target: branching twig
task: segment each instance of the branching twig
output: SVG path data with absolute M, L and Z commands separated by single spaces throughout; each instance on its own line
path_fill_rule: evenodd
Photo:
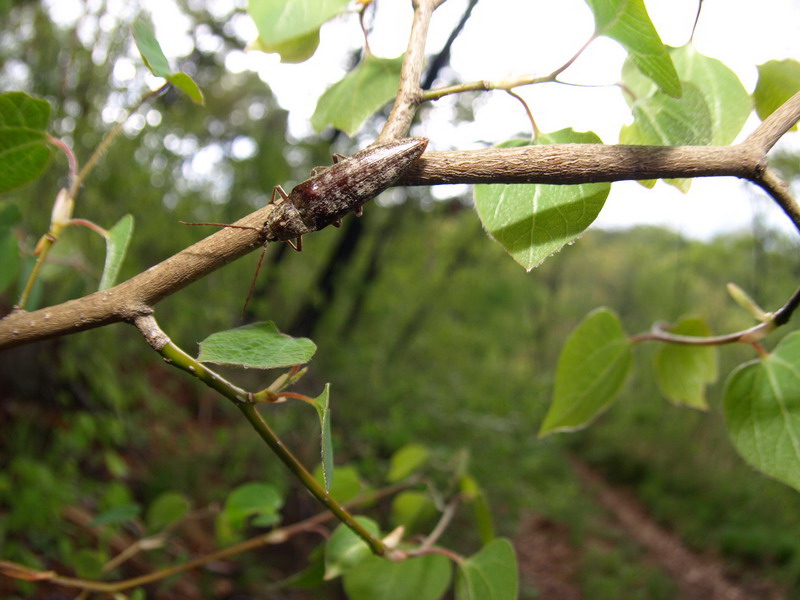
M 163 356 L 166 362 L 196 377 L 210 387 L 234 403 L 269 447 L 306 488 L 314 496 L 342 522 L 348 526 L 368 544 L 375 554 L 381 555 L 386 551 L 382 541 L 375 537 L 338 502 L 328 492 L 308 471 L 271 429 L 258 411 L 252 394 L 236 386 L 195 359 L 176 346 L 161 329 L 152 315 L 143 315 L 135 319 L 134 323 L 146 339 L 149 345 Z
M 770 319 L 751 328 L 725 335 L 704 337 L 675 334 L 665 329 L 662 324 L 654 325 L 651 331 L 633 336 L 629 339 L 633 343 L 648 341 L 659 341 L 676 344 L 699 346 L 715 346 L 739 342 L 753 344 L 764 338 L 778 327 L 788 322 L 794 312 L 800 305 L 800 288 L 798 288 L 782 308 L 774 313 Z
M 149 584 L 198 568 L 207 564 L 240 554 L 262 546 L 280 544 L 300 533 L 314 531 L 323 523 L 335 517 L 331 512 L 325 511 L 297 523 L 279 528 L 228 547 L 196 558 L 185 563 L 133 578 L 112 582 L 103 582 L 62 576 L 52 571 L 43 571 L 8 561 L 0 561 L 0 573 L 29 581 L 43 581 L 65 587 L 108 593 L 114 593 Z M 400 484 L 384 488 L 366 496 L 355 498 L 344 505 L 349 508 L 371 503 L 405 489 L 407 485 Z

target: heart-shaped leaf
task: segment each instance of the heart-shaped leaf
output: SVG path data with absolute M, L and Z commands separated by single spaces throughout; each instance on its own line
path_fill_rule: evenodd
M 513 600 L 517 599 L 518 581 L 518 573 L 516 557 L 513 547 L 507 539 L 497 538 L 486 545 L 477 553 L 458 565 L 455 595 L 456 600 Z
M 623 383 L 631 365 L 631 345 L 616 315 L 606 308 L 599 308 L 588 315 L 572 333 L 563 348 L 558 362 L 553 400 L 540 430 L 541 437 L 556 431 L 573 430 L 586 426 L 610 405 Z
M 697 346 L 674 344 L 664 344 L 657 352 L 654 361 L 656 380 L 663 394 L 672 402 L 704 410 L 708 408 L 705 396 L 705 387 L 717 379 L 717 352 L 714 346 Z M 690 318 L 683 320 L 671 329 L 671 333 L 690 336 L 702 337 L 711 336 L 711 331 L 702 319 Z
M 733 372 L 727 381 L 724 396 L 724 412 L 730 435 L 738 451 L 748 462 L 761 471 L 800 490 L 800 365 L 800 332 L 793 332 L 785 337 L 778 345 L 773 352 L 759 360 L 742 365 Z
M 753 96 L 758 116 L 763 120 L 773 112 L 794 94 L 800 91 L 800 62 L 794 59 L 787 59 L 783 60 L 772 60 L 758 66 L 759 77 Z M 792 130 L 798 129 L 796 123 Z
M 602 208 L 610 190 L 610 183 L 592 183 L 568 186 L 536 184 L 512 185 L 495 184 L 491 185 L 476 185 L 474 191 L 475 206 L 484 227 L 492 237 L 502 245 L 520 265 L 530 270 L 542 263 L 545 259 L 578 237 L 595 219 Z M 566 129 L 548 134 L 540 134 L 536 144 L 601 143 L 600 138 L 591 132 L 576 132 L 571 129 Z M 526 142 L 512 141 L 500 146 L 521 146 Z

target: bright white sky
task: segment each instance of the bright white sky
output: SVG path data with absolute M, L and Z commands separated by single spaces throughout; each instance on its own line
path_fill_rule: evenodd
M 459 80 L 498 79 L 521 73 L 546 74 L 565 62 L 591 36 L 593 19 L 584 0 L 481 0 L 453 49 L 452 66 Z M 661 182 L 650 191 L 633 182 L 616 182 L 596 225 L 615 228 L 642 223 L 666 225 L 689 236 L 707 238 L 719 232 L 749 227 L 756 212 L 771 224 L 790 229 L 787 218 L 751 185 L 731 178 L 696 179 L 687 195 Z M 706 0 L 694 42 L 698 50 L 731 66 L 750 93 L 757 80 L 756 66 L 771 59 L 800 58 L 800 0 L 761 0 L 757 8 L 752 0 Z M 528 102 L 542 131 L 554 131 L 565 127 L 594 131 L 607 143 L 616 143 L 620 127 L 632 118 L 619 90 L 609 85 L 617 81 L 626 54 L 615 42 L 602 38 L 597 40 L 561 78 L 568 81 L 609 87 L 583 88 L 550 84 L 522 87 L 517 90 Z M 319 49 L 311 60 L 299 65 L 280 65 L 277 56 L 254 52 L 232 52 L 225 63 L 230 71 L 254 70 L 269 83 L 282 106 L 290 111 L 290 134 L 297 138 L 313 134 L 309 122 L 319 94 L 344 75 L 350 49 L 360 46 L 362 38 L 356 15 L 347 15 L 324 26 Z M 431 149 L 476 148 L 500 142 L 510 137 L 529 134 L 528 121 L 518 102 L 502 92 L 485 93 L 475 104 L 475 120 L 466 123 L 454 116 L 453 97 L 438 101 L 423 128 L 412 133 L 431 138 Z M 377 22 L 369 42 L 375 55 L 394 57 L 404 52 L 411 19 L 410 0 L 378 0 Z M 159 40 L 174 65 L 192 50 L 191 39 L 185 33 L 191 23 L 167 0 L 142 0 L 142 5 L 153 14 Z M 645 0 L 650 15 L 664 42 L 677 47 L 688 42 L 698 0 Z M 448 0 L 434 15 L 428 45 L 430 54 L 439 50 L 462 12 L 468 0 Z M 257 31 L 248 17 L 241 15 L 230 23 L 242 39 L 254 39 Z M 49 0 L 50 8 L 67 22 L 80 0 Z M 125 14 L 138 10 L 135 3 L 107 0 L 112 14 Z M 246 0 L 216 0 L 207 4 L 227 15 L 231 4 L 242 5 Z M 441 186 L 433 189 L 437 196 L 446 197 L 463 192 L 463 186 Z M 787 135 L 782 146 L 800 151 L 800 134 Z M 755 128 L 759 121 L 753 116 L 743 130 L 742 137 Z M 126 69 L 136 69 L 132 61 Z

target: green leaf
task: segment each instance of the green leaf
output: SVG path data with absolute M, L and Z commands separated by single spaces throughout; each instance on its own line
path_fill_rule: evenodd
M 355 134 L 367 118 L 377 111 L 396 95 L 402 62 L 402 56 L 394 59 L 379 58 L 369 55 L 361 63 L 341 80 L 329 88 L 320 98 L 311 120 L 314 129 L 320 131 L 328 125 L 344 131 L 349 135 Z
M 450 585 L 452 570 L 447 558 L 437 553 L 413 558 L 400 562 L 391 562 L 376 556 L 369 556 L 355 568 L 345 574 L 343 580 L 345 592 L 350 600 L 437 600 L 443 596 Z
M 576 185 L 476 185 L 474 191 L 476 209 L 484 227 L 492 237 L 502 245 L 520 265 L 530 270 L 542 263 L 545 259 L 578 237 L 595 219 L 602 208 L 610 190 L 610 183 L 593 183 Z M 587 143 L 601 143 L 599 137 L 590 132 L 576 132 L 571 129 L 566 129 L 548 134 L 540 134 L 536 144 Z M 511 141 L 500 146 L 522 146 L 525 142 Z
M 330 492 L 334 474 L 333 446 L 332 448 L 329 396 L 330 384 L 326 384 L 323 393 L 314 400 L 314 405 L 317 411 L 319 417 L 321 429 L 321 465 L 324 484 L 326 491 Z
M 166 78 L 173 73 L 160 45 L 155 36 L 152 24 L 144 16 L 139 16 L 135 21 L 131 27 L 134 40 L 146 67 L 150 70 L 153 75 Z
M 109 289 L 115 285 L 122 263 L 123 262 L 132 236 L 134 224 L 134 219 L 132 215 L 128 214 L 121 218 L 108 232 L 106 239 L 106 257 L 104 269 L 99 286 L 99 290 Z
M 70 557 L 70 564 L 75 570 L 78 577 L 90 579 L 97 579 L 103 574 L 103 567 L 109 558 L 101 551 L 88 548 L 82 548 L 73 553 Z
M 194 80 L 186 73 L 173 71 L 160 45 L 155 36 L 153 27 L 149 20 L 140 15 L 131 27 L 134 40 L 146 67 L 150 70 L 153 75 L 167 79 L 172 85 L 187 94 L 194 103 L 204 106 L 204 99 L 201 91 Z
M 138 504 L 133 503 L 129 503 L 112 507 L 98 515 L 88 524 L 93 527 L 104 525 L 122 523 L 134 519 L 139 515 L 141 508 Z
M 679 48 L 670 49 L 670 54 L 680 77 L 681 81 L 693 84 L 703 96 L 710 116 L 711 128 L 710 144 L 727 145 L 732 143 L 743 127 L 753 107 L 753 102 L 736 74 L 722 62 L 699 53 L 693 45 L 689 44 Z
M 437 510 L 430 496 L 422 492 L 406 490 L 400 493 L 393 498 L 391 505 L 391 523 L 395 526 L 403 526 L 407 532 L 422 532 L 427 525 L 437 515 Z
M 289 2 L 282 0 L 250 0 L 247 9 L 259 32 L 259 37 L 264 44 L 274 47 L 313 33 L 317 33 L 322 24 L 347 10 L 349 0 L 293 0 Z
M 388 482 L 393 483 L 404 479 L 416 471 L 428 461 L 429 457 L 429 450 L 421 444 L 412 443 L 404 446 L 395 452 L 390 459 L 390 468 L 387 478 Z
M 502 538 L 497 538 L 485 546 L 476 554 L 458 565 L 458 572 L 455 590 L 455 600 L 513 600 L 517 599 L 518 581 L 518 573 L 515 552 L 510 542 Z
M 346 502 L 354 498 L 360 494 L 366 493 L 368 489 L 363 482 L 356 468 L 350 465 L 334 466 L 333 470 L 332 483 L 329 493 L 340 502 Z M 314 471 L 314 476 L 317 481 L 324 485 L 324 480 L 321 463 Z
M 651 96 L 637 99 L 632 106 L 634 121 L 632 125 L 623 125 L 620 134 L 620 143 L 625 144 L 674 146 L 683 145 L 709 145 L 713 140 L 712 117 L 704 96 L 694 84 L 686 82 L 683 86 L 683 97 L 674 98 L 659 91 Z M 689 191 L 690 179 L 668 179 L 667 182 L 684 192 Z M 643 182 L 647 187 L 651 187 L 655 182 Z
M 495 532 L 492 514 L 485 494 L 475 479 L 469 475 L 464 475 L 459 482 L 461 492 L 465 499 L 466 503 L 472 505 L 474 516 L 481 542 L 486 545 L 495 538 Z
M 682 93 L 681 82 L 668 53 L 649 17 L 643 0 L 586 0 L 594 15 L 597 35 L 607 36 L 619 42 L 626 50 L 640 71 L 656 83 L 663 92 L 674 97 L 680 97 Z
M 365 541 L 344 524 L 340 524 L 333 533 L 325 545 L 325 580 L 330 580 L 340 576 L 353 568 L 373 554 Z M 374 520 L 359 516 L 355 519 L 374 536 L 378 537 L 380 533 L 378 525 Z
M 49 123 L 51 106 L 45 100 L 34 98 L 21 92 L 0 93 L 0 193 L 8 191 L 23 185 L 39 177 L 45 169 L 51 157 L 52 149 L 48 142 L 47 127 Z
M 279 332 L 273 321 L 254 323 L 208 336 L 200 345 L 199 361 L 263 369 L 284 367 L 307 363 L 315 352 L 317 346 L 308 338 L 293 338 Z
M 800 62 L 793 59 L 772 60 L 758 66 L 759 77 L 753 95 L 757 114 L 763 120 L 778 108 L 792 96 L 800 90 Z M 792 130 L 798 129 L 796 123 Z
M 145 521 L 150 532 L 157 532 L 172 524 L 179 522 L 189 511 L 191 504 L 189 500 L 182 494 L 170 491 L 160 494 L 150 505 L 147 511 Z
M 623 383 L 631 364 L 631 346 L 617 316 L 607 308 L 599 308 L 589 314 L 572 333 L 563 348 L 557 366 L 553 400 L 540 430 L 540 437 L 556 431 L 576 430 L 587 425 L 610 405 Z
M 659 349 L 654 359 L 656 380 L 663 394 L 675 404 L 683 404 L 706 411 L 708 407 L 705 395 L 706 385 L 715 381 L 717 377 L 717 351 L 715 347 L 707 346 L 694 346 L 675 344 L 664 344 Z M 681 321 L 670 331 L 675 334 L 700 337 L 706 337 L 711 335 L 710 329 L 702 319 L 690 318 Z
M 638 99 L 631 105 L 635 120 L 632 125 L 624 126 L 620 135 L 620 142 L 626 144 L 665 145 L 701 145 L 710 144 L 713 138 L 711 113 L 703 95 L 695 85 L 686 83 L 684 87 L 684 95 L 680 98 L 673 98 L 659 91 L 652 95 Z
M 268 53 L 275 53 L 279 54 L 283 63 L 302 63 L 313 55 L 320 43 L 319 29 L 292 39 L 277 43 L 269 43 L 259 38 L 249 45 L 247 49 L 260 51 Z
M 196 82 L 187 74 L 183 72 L 179 72 L 166 76 L 166 78 L 171 84 L 185 93 L 195 104 L 204 105 L 204 98 L 202 92 Z
M 0 204 L 0 294 L 15 280 L 20 267 L 20 261 L 18 243 L 17 239 L 13 232 L 12 227 L 20 220 L 20 211 L 16 204 Z
M 729 376 L 724 393 L 724 412 L 730 435 L 736 448 L 746 461 L 764 473 L 800 490 L 800 332 L 793 332 L 785 337 L 777 346 L 773 352 L 762 359 L 741 365 Z
M 252 482 L 237 487 L 228 495 L 221 515 L 233 530 L 242 530 L 250 517 L 259 517 L 259 521 L 252 524 L 264 526 L 271 525 L 281 520 L 278 513 L 284 502 L 274 485 L 264 483 Z

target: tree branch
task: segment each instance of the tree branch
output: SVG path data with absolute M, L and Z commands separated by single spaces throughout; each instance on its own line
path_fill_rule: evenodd
M 445 0 L 417 0 L 414 4 L 414 16 L 409 41 L 401 70 L 399 89 L 394 105 L 377 141 L 386 141 L 406 137 L 418 105 L 422 101 L 420 82 L 423 69 L 425 43 L 427 39 L 427 31 L 433 11 Z
M 463 183 L 530 183 L 573 184 L 607 181 L 692 177 L 733 176 L 750 180 L 763 188 L 777 201 L 800 230 L 800 211 L 785 185 L 766 168 L 766 152 L 800 117 L 800 96 L 799 92 L 766 119 L 744 143 L 732 146 L 685 146 L 675 147 L 577 144 L 533 146 L 425 153 L 399 180 L 398 185 L 433 185 Z M 52 337 L 85 330 L 150 314 L 156 303 L 261 245 L 264 239 L 276 239 L 271 228 L 286 232 L 282 204 L 278 201 L 250 214 L 235 224 L 253 229 L 224 229 L 111 289 L 34 312 L 15 311 L 0 321 L 0 350 Z M 286 239 L 311 232 L 292 230 L 277 239 Z M 394 125 L 383 132 L 406 131 Z M 399 123 L 406 117 L 399 115 L 394 122 Z

